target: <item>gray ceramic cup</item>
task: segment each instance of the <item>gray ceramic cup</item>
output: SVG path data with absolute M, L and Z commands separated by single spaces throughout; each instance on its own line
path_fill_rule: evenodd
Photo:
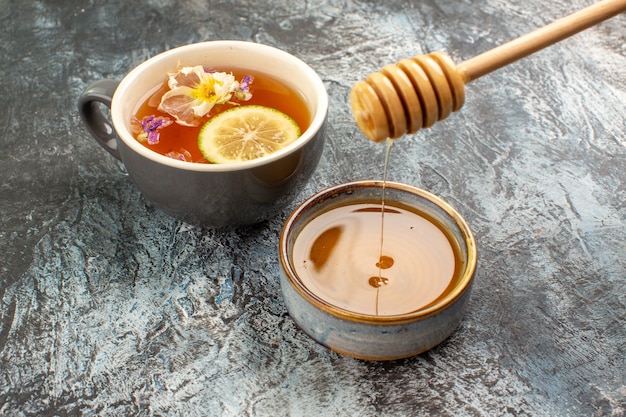
M 119 82 L 114 80 L 99 80 L 87 87 L 79 98 L 78 105 L 80 115 L 90 133 L 103 148 L 123 163 L 130 176 L 147 200 L 170 215 L 188 222 L 216 226 L 249 225 L 271 218 L 286 207 L 295 197 L 317 167 L 324 146 L 328 106 L 328 95 L 322 80 L 311 67 L 289 53 L 269 46 L 243 41 L 209 41 L 179 47 L 162 53 L 140 64 Z M 228 164 L 201 164 L 176 160 L 159 154 L 145 147 L 134 138 L 131 129 L 131 122 L 138 107 L 164 80 L 168 72 L 174 72 L 180 63 L 187 65 L 203 65 L 207 67 L 226 67 L 263 72 L 281 80 L 303 96 L 311 116 L 311 123 L 296 142 L 270 155 L 250 161 Z M 110 121 L 103 111 L 103 106 L 110 108 Z
M 359 359 L 376 360 L 393 360 L 412 356 L 433 348 L 451 335 L 462 319 L 470 296 L 477 259 L 477 250 L 472 232 L 462 217 L 447 203 L 431 193 L 409 185 L 387 182 L 385 196 L 386 205 L 412 208 L 432 219 L 445 231 L 458 258 L 458 265 L 448 291 L 434 302 L 416 311 L 394 315 L 380 316 L 357 313 L 340 308 L 330 303 L 308 288 L 298 274 L 293 256 L 295 240 L 308 222 L 325 212 L 347 204 L 380 202 L 382 191 L 382 181 L 357 181 L 352 183 L 340 184 L 321 191 L 300 204 L 287 219 L 280 237 L 279 256 L 281 271 L 280 283 L 286 306 L 290 315 L 301 329 L 316 341 L 336 352 Z

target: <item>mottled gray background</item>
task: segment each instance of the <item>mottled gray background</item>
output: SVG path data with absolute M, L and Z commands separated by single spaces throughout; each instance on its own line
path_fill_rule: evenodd
M 7 416 L 101 415 L 106 416 L 325 416 L 625 416 L 626 408 L 626 15 L 622 15 L 468 85 L 465 108 L 434 127 L 398 141 L 392 152 L 390 179 L 416 185 L 440 195 L 460 211 L 476 233 L 480 256 L 475 288 L 466 318 L 450 339 L 428 353 L 390 363 L 362 362 L 332 353 L 303 335 L 286 313 L 278 283 L 277 240 L 288 210 L 253 228 L 221 231 L 184 224 L 159 212 L 143 199 L 121 166 L 90 138 L 77 116 L 76 100 L 87 84 L 102 78 L 121 79 L 133 66 L 168 48 L 209 39 L 242 39 L 276 46 L 299 56 L 319 72 L 330 93 L 329 136 L 320 166 L 299 200 L 322 188 L 348 180 L 381 178 L 384 146 L 368 142 L 356 128 L 347 105 L 350 86 L 384 65 L 421 53 L 444 49 L 460 62 L 593 2 L 589 1 L 411 0 L 228 1 L 120 0 L 0 0 L 0 415 Z

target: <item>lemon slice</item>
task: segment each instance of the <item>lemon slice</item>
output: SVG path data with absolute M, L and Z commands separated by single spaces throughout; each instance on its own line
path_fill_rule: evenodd
M 230 163 L 250 160 L 266 156 L 283 148 L 296 140 L 300 135 L 300 129 L 297 123 L 289 116 L 273 108 L 257 105 L 245 105 L 235 107 L 211 117 L 200 130 L 198 141 L 199 149 L 207 161 L 214 163 Z

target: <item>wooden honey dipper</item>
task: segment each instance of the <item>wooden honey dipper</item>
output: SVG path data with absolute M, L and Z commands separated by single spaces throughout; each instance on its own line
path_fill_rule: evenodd
M 350 94 L 352 112 L 358 126 L 369 139 L 379 142 L 388 138 L 395 139 L 407 133 L 413 133 L 422 128 L 430 127 L 436 122 L 444 119 L 463 106 L 465 98 L 465 84 L 612 17 L 626 10 L 626 0 L 603 0 L 598 3 L 562 18 L 536 30 L 456 65 L 449 56 L 441 51 L 402 60 L 393 65 L 387 65 L 378 72 L 370 74 L 365 80 L 354 85 Z

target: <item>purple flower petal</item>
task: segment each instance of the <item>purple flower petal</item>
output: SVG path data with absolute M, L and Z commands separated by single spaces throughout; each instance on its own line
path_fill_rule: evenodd
M 240 89 L 243 91 L 249 91 L 250 87 L 250 85 L 253 81 L 253 77 L 250 75 L 245 75 L 240 83 Z
M 160 134 L 155 131 L 152 131 L 148 133 L 148 137 L 147 139 L 149 144 L 153 145 L 159 143 L 160 135 Z
M 250 91 L 250 84 L 252 84 L 254 80 L 254 77 L 250 75 L 245 75 L 239 83 L 237 90 L 235 92 L 235 97 L 239 100 L 243 101 L 247 101 L 252 98 L 252 94 Z
M 172 122 L 169 118 L 158 116 L 150 115 L 143 118 L 140 123 L 145 134 L 147 138 L 148 143 L 152 145 L 159 143 L 160 135 L 159 130 L 170 125 Z

